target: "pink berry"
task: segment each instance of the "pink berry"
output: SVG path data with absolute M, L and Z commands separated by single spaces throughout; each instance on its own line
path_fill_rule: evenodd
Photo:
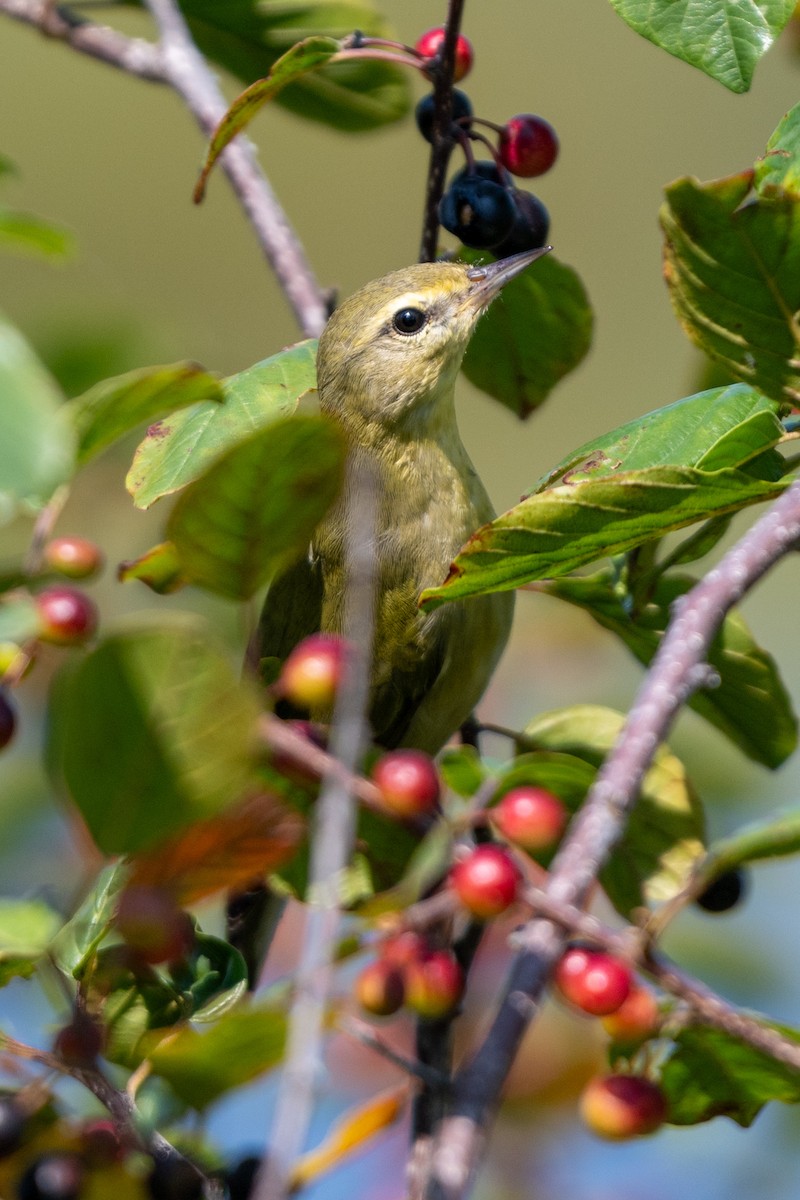
M 584 1090 L 580 1102 L 580 1111 L 583 1119 L 589 1128 L 602 1137 L 613 1140 L 623 1140 L 652 1133 L 664 1123 L 667 1113 L 666 1099 L 658 1085 L 642 1077 L 611 1074 L 593 1078 Z
M 62 645 L 79 644 L 91 638 L 97 628 L 98 614 L 94 602 L 83 592 L 68 586 L 53 586 L 42 591 L 34 598 L 39 618 L 38 636 L 41 640 Z
M 416 42 L 415 49 L 424 59 L 435 59 L 440 53 L 446 32 L 441 26 L 425 32 Z M 473 60 L 473 50 L 471 42 L 461 33 L 457 38 L 454 73 L 454 81 L 458 82 L 466 76 L 471 68 Z
M 45 547 L 44 554 L 45 563 L 54 571 L 73 579 L 84 579 L 96 574 L 102 567 L 104 560 L 102 553 L 95 543 L 79 537 L 62 537 L 51 540 Z
M 432 759 L 425 753 L 410 749 L 389 752 L 376 763 L 371 772 L 371 777 L 381 794 L 381 802 L 388 814 L 404 819 L 408 819 L 428 814 L 436 807 L 440 792 L 439 777 Z
M 492 822 L 507 840 L 532 853 L 552 848 L 560 839 L 568 819 L 568 813 L 562 801 L 552 793 L 543 788 L 532 786 L 519 786 L 506 793 L 491 813 Z
M 403 977 L 399 969 L 390 963 L 378 958 L 366 966 L 357 978 L 354 987 L 355 996 L 362 1007 L 369 1013 L 380 1016 L 392 1015 L 403 1006 L 405 995 Z
M 553 166 L 559 152 L 559 142 L 553 127 L 545 120 L 537 115 L 524 113 L 516 115 L 507 121 L 500 135 L 499 152 L 502 163 L 511 173 L 519 177 L 533 177 L 543 174 Z
M 587 1014 L 595 1016 L 605 1016 L 618 1010 L 629 994 L 633 985 L 633 978 L 630 968 L 619 960 L 604 952 L 573 946 L 565 952 L 557 966 L 554 975 L 554 983 L 564 998 Z
M 285 661 L 279 681 L 280 690 L 287 700 L 304 709 L 329 708 L 333 703 L 342 678 L 347 644 L 339 636 L 319 633 L 307 637 L 294 648 Z
M 464 859 L 455 865 L 450 874 L 450 884 L 462 905 L 474 916 L 481 920 L 491 919 L 501 913 L 513 903 L 516 897 L 519 884 L 519 872 L 508 851 L 499 846 L 488 844 L 478 846 Z
M 445 951 L 430 951 L 422 957 L 408 964 L 404 971 L 405 987 L 405 1000 L 408 1007 L 425 1019 L 438 1019 L 451 1014 L 460 1001 L 464 984 L 463 973 L 452 955 Z

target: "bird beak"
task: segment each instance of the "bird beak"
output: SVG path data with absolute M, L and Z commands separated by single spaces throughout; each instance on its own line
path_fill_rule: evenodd
M 467 302 L 481 312 L 486 309 L 504 286 L 532 263 L 550 251 L 552 247 L 548 245 L 534 250 L 528 251 L 481 266 L 474 266 L 468 269 L 467 277 L 471 282 Z

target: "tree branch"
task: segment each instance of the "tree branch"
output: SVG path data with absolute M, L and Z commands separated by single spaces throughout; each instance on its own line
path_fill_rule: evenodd
M 456 55 L 456 47 L 460 29 L 464 0 L 449 0 L 448 12 L 439 68 L 434 79 L 434 117 L 431 135 L 432 144 L 426 186 L 420 261 L 433 261 L 436 256 L 438 228 L 438 207 L 443 191 L 446 172 L 453 144 L 448 132 L 452 113 L 452 89 Z
M 110 28 L 87 21 L 52 5 L 48 0 L 0 0 L 0 13 L 37 28 L 48 36 L 61 40 L 74 49 L 144 80 L 163 84 L 168 82 L 159 48 L 144 39 L 127 37 Z
M 704 658 L 725 615 L 800 538 L 800 481 L 796 481 L 693 590 L 682 598 L 644 680 L 618 740 L 599 772 L 566 842 L 554 861 L 546 892 L 557 901 L 580 907 L 623 829 L 650 761 L 684 702 L 707 677 Z M 534 919 L 518 937 L 523 948 L 513 963 L 496 1015 L 482 1045 L 455 1077 L 453 1106 L 439 1129 L 428 1193 L 429 1200 L 460 1200 L 467 1195 L 483 1152 L 487 1129 L 523 1035 L 536 1012 L 550 971 L 563 949 L 567 934 L 550 920 Z

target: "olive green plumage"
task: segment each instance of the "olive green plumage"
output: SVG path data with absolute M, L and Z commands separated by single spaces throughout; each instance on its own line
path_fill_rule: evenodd
M 467 718 L 483 692 L 509 635 L 514 595 L 505 592 L 449 604 L 424 614 L 417 605 L 422 590 L 442 582 L 455 555 L 475 530 L 494 517 L 492 506 L 459 437 L 454 408 L 454 386 L 463 355 L 477 319 L 505 283 L 537 257 L 541 250 L 479 268 L 453 263 L 418 264 L 368 284 L 336 309 L 320 339 L 317 367 L 320 409 L 340 422 L 347 435 L 356 479 L 360 462 L 368 463 L 374 484 L 376 556 L 374 566 L 376 595 L 374 641 L 369 717 L 376 742 L 386 747 L 413 746 L 434 754 Z M 315 532 L 309 556 L 283 573 L 270 587 L 256 638 L 256 657 L 285 657 L 298 641 L 316 631 L 343 633 L 345 556 L 351 496 L 347 488 Z

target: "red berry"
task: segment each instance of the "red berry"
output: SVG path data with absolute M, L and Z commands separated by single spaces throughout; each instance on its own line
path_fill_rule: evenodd
M 506 793 L 491 813 L 492 822 L 504 837 L 513 843 L 532 853 L 552 848 L 561 837 L 568 819 L 568 813 L 563 803 L 557 796 L 541 787 L 529 786 L 519 786 Z
M 559 152 L 559 141 L 553 128 L 545 119 L 533 114 L 519 114 L 508 120 L 500 135 L 499 153 L 504 166 L 517 177 L 533 177 L 543 174 L 553 166 Z
M 398 750 L 385 754 L 373 767 L 371 777 L 381 794 L 382 805 L 390 815 L 402 818 L 412 818 L 428 814 L 436 807 L 440 792 L 439 776 L 432 759 L 425 753 L 414 750 Z
M 194 940 L 194 931 L 188 914 L 181 910 L 167 891 L 152 887 L 130 886 L 122 893 L 116 916 L 117 929 L 129 947 L 133 950 L 140 961 L 151 963 L 171 962 L 184 959 L 191 950 Z
M 412 1010 L 425 1019 L 437 1019 L 449 1015 L 459 1003 L 464 987 L 463 973 L 452 955 L 444 951 L 430 951 L 422 957 L 408 964 L 404 972 L 406 993 L 405 1002 Z
M 445 38 L 445 30 L 441 26 L 425 32 L 416 42 L 415 49 L 424 59 L 435 59 L 439 55 Z M 454 75 L 454 81 L 458 82 L 466 76 L 471 68 L 473 60 L 473 49 L 471 43 L 463 34 L 459 34 L 456 44 Z
M 95 632 L 98 620 L 97 609 L 92 600 L 81 591 L 67 586 L 55 586 L 44 590 L 35 597 L 39 620 L 38 636 L 41 640 L 62 645 L 76 644 L 88 640 Z
M 380 1016 L 388 1016 L 398 1011 L 403 1006 L 405 995 L 403 977 L 399 969 L 387 961 L 379 959 L 367 965 L 356 979 L 354 990 L 358 1002 L 367 1012 Z
M 51 540 L 44 548 L 44 562 L 52 570 L 73 579 L 84 579 L 98 573 L 103 566 L 104 558 L 98 546 L 89 540 L 77 537 L 62 537 Z
M 53 1051 L 66 1065 L 74 1067 L 87 1067 L 92 1065 L 103 1048 L 104 1040 L 103 1031 L 100 1025 L 85 1013 L 77 1011 L 70 1022 L 59 1030 L 54 1040 Z
M 455 865 L 450 874 L 450 884 L 462 905 L 475 917 L 484 920 L 497 916 L 511 905 L 515 899 L 519 884 L 519 872 L 508 851 L 499 846 L 487 844 L 478 846 L 464 859 Z
M 346 644 L 339 636 L 317 633 L 303 640 L 293 649 L 284 663 L 279 682 L 282 695 L 293 704 L 305 709 L 329 708 L 333 703 L 343 673 L 346 650 Z
M 604 952 L 574 946 L 566 951 L 555 970 L 554 982 L 564 998 L 581 1010 L 593 1016 L 603 1016 L 616 1011 L 623 1003 L 633 987 L 632 973 L 626 964 Z
M 109 1166 L 123 1157 L 123 1149 L 115 1126 L 112 1121 L 97 1118 L 83 1123 L 80 1133 L 82 1155 L 90 1166 L 97 1167 Z
M 16 727 L 16 713 L 10 701 L 4 693 L 0 690 L 0 750 L 6 747 L 10 742 L 14 735 Z
M 637 1042 L 646 1039 L 657 1032 L 660 1022 L 659 1006 L 655 996 L 647 989 L 634 984 L 627 997 L 616 1011 L 602 1018 L 603 1027 L 615 1042 L 624 1044 Z
M 666 1118 L 667 1110 L 666 1100 L 659 1086 L 641 1076 L 611 1075 L 593 1078 L 584 1090 L 580 1102 L 580 1111 L 583 1119 L 589 1128 L 602 1137 L 613 1140 L 622 1140 L 651 1133 L 660 1127 Z
M 386 938 L 378 947 L 378 954 L 382 960 L 398 969 L 403 970 L 411 963 L 424 956 L 428 951 L 427 943 L 422 936 L 410 930 Z

